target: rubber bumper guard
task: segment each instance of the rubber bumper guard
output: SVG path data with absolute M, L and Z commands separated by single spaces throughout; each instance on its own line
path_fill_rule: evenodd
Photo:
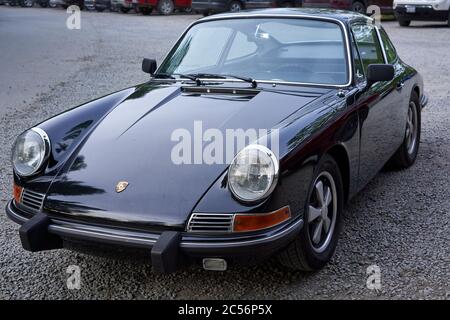
M 48 227 L 51 222 L 47 215 L 41 213 L 36 215 L 26 222 L 20 227 L 19 232 L 20 237 L 23 248 L 28 251 L 35 252 L 47 250 L 58 249 L 63 247 L 62 239 L 59 237 L 48 232 Z

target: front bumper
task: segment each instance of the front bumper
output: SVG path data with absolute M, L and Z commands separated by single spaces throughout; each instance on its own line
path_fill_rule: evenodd
M 412 21 L 410 20 L 427 21 L 446 21 L 449 17 L 449 10 L 435 10 L 432 5 L 398 4 L 394 10 L 394 13 L 397 19 L 407 20 Z M 408 12 L 408 10 L 411 11 L 413 10 L 415 12 Z
M 205 258 L 221 258 L 234 262 L 260 262 L 275 254 L 285 247 L 297 237 L 303 225 L 303 219 L 297 218 L 288 223 L 261 233 L 244 235 L 240 234 L 217 236 L 195 235 L 184 232 L 168 231 L 160 233 L 154 233 L 93 225 L 55 219 L 50 219 L 45 213 L 39 213 L 32 217 L 14 205 L 13 200 L 6 205 L 6 214 L 12 220 L 21 225 L 19 232 L 23 247 L 30 251 L 38 251 L 63 248 L 65 240 L 75 240 L 91 244 L 103 244 L 148 250 L 151 254 L 151 263 L 156 271 L 166 273 L 175 271 L 178 267 L 194 260 Z

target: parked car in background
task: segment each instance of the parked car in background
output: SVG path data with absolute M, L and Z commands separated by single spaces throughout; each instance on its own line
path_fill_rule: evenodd
M 81 10 L 85 9 L 84 8 L 84 0 L 61 0 L 61 6 L 65 9 L 72 5 L 76 5 L 80 7 Z
M 450 0 L 394 0 L 394 13 L 401 27 L 402 26 L 410 26 L 411 21 L 415 20 L 424 21 L 447 21 L 450 28 Z
M 153 9 L 157 10 L 159 14 L 164 15 L 169 15 L 173 13 L 175 9 L 184 10 L 191 8 L 192 0 L 138 0 L 138 7 L 140 12 L 145 15 L 148 15 L 152 13 Z
M 19 0 L 18 2 L 21 7 L 33 7 L 34 5 L 34 0 Z
M 303 7 L 326 8 L 349 10 L 365 14 L 367 13 L 367 8 L 372 5 L 376 5 L 380 7 L 382 13 L 392 13 L 393 9 L 393 0 L 303 0 Z
M 51 7 L 51 8 L 55 8 L 57 5 L 55 1 L 47 0 L 36 0 L 35 2 L 39 4 L 42 8 Z
M 84 4 L 87 9 L 94 10 L 101 12 L 105 10 L 106 9 L 110 9 L 111 5 L 111 1 L 109 0 L 85 0 Z
M 129 12 L 130 10 L 134 8 L 134 4 L 133 4 L 132 0 L 111 0 L 111 10 L 120 12 L 125 13 Z
M 64 4 L 63 0 L 49 0 L 49 7 L 55 8 L 56 7 L 60 6 L 60 7 L 64 5 Z
M 284 6 L 292 6 L 299 1 L 289 0 L 276 0 L 278 1 L 270 0 L 192 0 L 192 9 L 206 16 L 210 14 L 225 12 L 229 11 L 232 12 L 237 12 L 245 9 L 266 8 L 277 6 L 276 4 L 279 3 L 279 6 L 283 6 L 282 3 L 287 4 Z

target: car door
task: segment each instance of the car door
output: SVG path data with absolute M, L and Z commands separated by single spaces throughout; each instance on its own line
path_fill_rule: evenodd
M 394 81 L 377 82 L 367 89 L 366 82 L 367 67 L 371 64 L 382 64 L 386 62 L 384 51 L 379 39 L 378 31 L 373 24 L 353 24 L 351 27 L 364 74 L 360 72 L 355 76 L 361 78 L 361 83 L 359 86 L 360 93 L 357 99 L 358 113 L 360 125 L 360 154 L 359 177 L 359 185 L 364 186 L 382 167 L 390 158 L 398 146 L 396 142 L 398 139 L 397 134 L 398 130 L 396 121 L 392 116 L 392 110 L 395 106 L 396 100 L 394 85 Z

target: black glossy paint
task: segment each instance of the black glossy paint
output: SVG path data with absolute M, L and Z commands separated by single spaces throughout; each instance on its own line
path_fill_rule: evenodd
M 184 230 L 191 212 L 267 212 L 289 204 L 295 217 L 303 215 L 307 196 L 313 174 L 322 156 L 329 151 L 336 159 L 341 167 L 347 198 L 351 198 L 379 171 L 401 143 L 405 130 L 408 103 L 412 91 L 416 90 L 423 96 L 423 81 L 415 70 L 398 59 L 395 63 L 395 77 L 393 81 L 378 83 L 367 89 L 364 81 L 341 89 L 326 87 L 297 86 L 260 84 L 257 89 L 250 89 L 247 83 L 219 83 L 210 86 L 230 90 L 219 97 L 206 94 L 189 94 L 182 90 L 187 87 L 196 87 L 195 84 L 153 81 L 118 92 L 61 114 L 38 125 L 48 133 L 52 142 L 52 154 L 47 169 L 36 177 L 25 180 L 15 175 L 17 184 L 48 194 L 43 209 L 52 217 L 117 225 L 149 230 Z M 272 196 L 259 204 L 248 206 L 234 200 L 226 186 L 226 165 L 174 165 L 170 158 L 171 150 L 175 143 L 171 139 L 171 133 L 179 127 L 192 131 L 195 120 L 203 120 L 203 130 L 214 128 L 221 130 L 243 128 L 280 128 L 280 181 Z M 308 10 L 309 15 L 327 16 L 339 19 L 347 25 L 353 21 L 365 19 L 354 13 Z M 131 183 L 125 193 L 115 193 L 115 184 L 123 179 Z M 266 14 L 297 14 L 296 9 L 262 11 Z M 236 88 L 249 90 L 249 94 L 238 100 L 232 92 Z M 397 87 L 400 82 L 405 83 L 402 88 Z

